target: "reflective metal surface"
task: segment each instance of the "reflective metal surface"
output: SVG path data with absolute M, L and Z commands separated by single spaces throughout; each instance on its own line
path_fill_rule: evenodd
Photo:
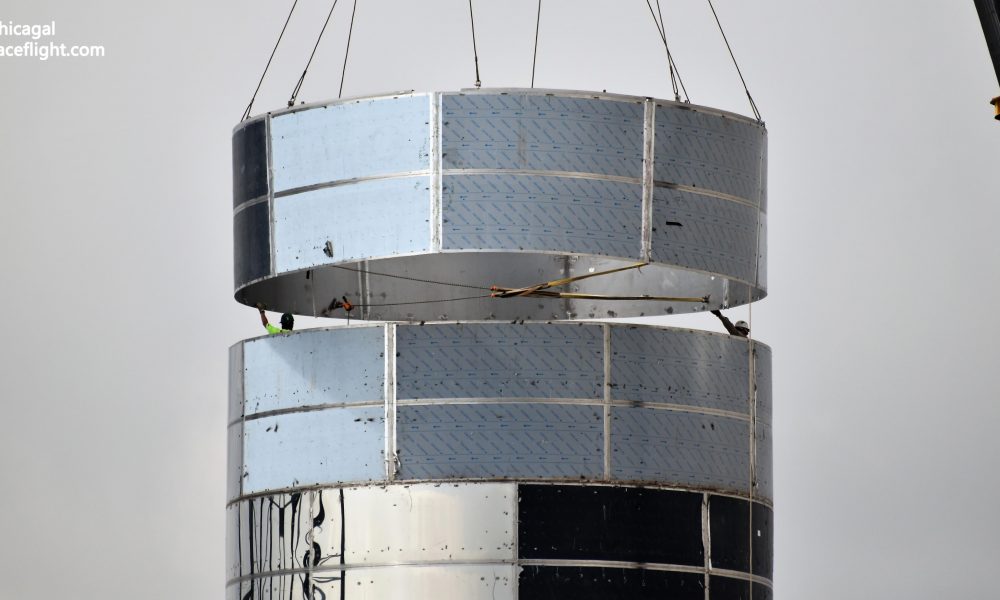
M 228 507 L 227 589 L 230 598 L 313 598 L 331 594 L 348 598 L 531 598 L 622 597 L 687 597 L 696 590 L 703 594 L 715 579 L 726 578 L 709 597 L 721 600 L 740 598 L 726 591 L 740 582 L 770 590 L 772 542 L 771 509 L 739 498 L 679 490 L 601 485 L 559 485 L 476 482 L 329 488 L 247 497 Z
M 369 325 L 310 330 L 249 340 L 234 346 L 231 355 L 230 497 L 289 488 L 395 480 L 528 479 L 640 482 L 749 494 L 754 476 L 753 494 L 766 500 L 771 498 L 770 399 L 770 348 L 754 341 L 756 395 L 751 403 L 747 339 L 690 330 L 620 324 L 582 323 L 523 324 L 477 322 Z
M 765 295 L 765 202 L 766 132 L 757 122 L 704 107 L 634 97 L 547 90 L 477 90 L 338 101 L 275 112 L 241 124 L 234 132 L 236 299 L 249 305 L 260 302 L 299 314 L 320 315 L 341 295 L 362 306 L 354 317 L 393 320 L 543 320 L 667 314 L 742 304 Z M 707 302 L 558 299 L 465 299 L 488 294 L 490 285 L 517 287 L 636 263 L 650 261 L 642 270 L 581 281 L 559 291 L 620 296 L 708 297 Z M 264 132 L 271 176 L 261 197 L 260 138 Z

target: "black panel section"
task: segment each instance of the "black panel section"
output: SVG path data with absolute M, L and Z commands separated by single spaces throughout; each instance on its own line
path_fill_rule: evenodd
M 701 513 L 702 495 L 697 493 L 628 487 L 519 485 L 519 558 L 546 559 L 605 560 L 702 566 L 704 562 Z
M 750 593 L 751 589 L 750 582 L 737 579 L 713 575 L 709 578 L 710 600 L 750 600 Z M 754 600 L 758 600 L 756 594 L 757 589 L 755 588 Z
M 232 143 L 233 151 L 233 195 L 234 207 L 247 201 L 268 194 L 268 181 L 266 147 L 266 122 L 262 119 L 251 123 L 233 133 Z
M 711 554 L 712 567 L 716 568 L 749 572 L 750 531 L 749 527 L 750 515 L 747 501 L 735 498 L 716 496 L 711 496 L 709 501 L 710 511 Z
M 756 583 L 752 583 L 752 589 L 753 593 L 752 600 L 773 600 L 773 593 L 772 589 L 762 584 Z
M 755 502 L 753 508 L 752 556 L 753 574 L 773 580 L 773 512 L 769 507 Z M 753 597 L 757 598 L 756 591 Z
M 234 232 L 233 236 L 234 252 L 234 270 L 236 288 L 249 281 L 268 275 L 270 268 L 270 243 L 268 203 L 264 201 L 251 206 L 234 214 Z
M 578 567 L 553 567 L 525 566 L 519 575 L 518 600 L 704 600 L 704 575 L 696 573 L 683 573 L 637 569 L 625 569 Z
M 750 549 L 752 544 L 753 574 L 770 579 L 773 575 L 773 511 L 767 506 L 753 502 L 753 530 L 750 529 L 750 515 L 748 509 L 748 501 L 730 497 L 710 496 L 710 521 L 712 566 L 716 568 L 750 572 Z

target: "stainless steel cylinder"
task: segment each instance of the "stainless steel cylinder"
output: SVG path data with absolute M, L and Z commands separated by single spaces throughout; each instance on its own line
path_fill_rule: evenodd
M 766 132 L 762 124 L 734 114 L 690 104 L 609 94 L 521 89 L 399 94 L 301 106 L 274 112 L 241 123 L 234 131 L 234 228 L 236 300 L 251 305 L 260 302 L 297 314 L 327 315 L 342 295 L 360 307 L 354 317 L 378 320 L 549 320 L 668 314 L 739 305 L 766 295 Z M 492 298 L 490 286 L 515 288 L 639 263 L 649 263 L 641 269 L 574 282 L 558 291 L 592 295 L 706 298 L 702 301 L 600 300 L 573 298 Z
M 723 335 L 688 330 L 598 323 L 516 324 L 482 322 L 366 325 L 315 330 L 246 340 L 231 348 L 228 593 L 230 598 L 663 598 L 714 598 L 771 597 L 771 538 L 770 349 L 763 344 Z
M 768 600 L 772 594 L 771 354 L 768 346 L 744 338 L 682 329 L 577 321 L 584 318 L 671 314 L 744 304 L 766 294 L 766 132 L 761 123 L 715 109 L 648 98 L 546 90 L 470 90 L 461 92 L 405 93 L 293 107 L 243 122 L 234 131 L 234 233 L 236 300 L 296 314 L 338 316 L 337 300 L 348 299 L 360 323 L 245 340 L 230 350 L 227 597 L 236 600 L 641 599 Z M 528 287 L 568 278 L 539 296 L 497 297 L 497 290 Z

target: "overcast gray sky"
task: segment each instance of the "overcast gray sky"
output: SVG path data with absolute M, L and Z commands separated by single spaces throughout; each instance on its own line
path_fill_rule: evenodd
M 769 297 L 753 308 L 754 335 L 774 347 L 776 525 L 775 582 L 778 598 L 993 598 L 1000 555 L 998 341 L 1000 182 L 1000 124 L 992 120 L 988 100 L 999 93 L 972 0 L 715 1 L 769 131 Z M 0 598 L 219 598 L 223 597 L 227 347 L 260 332 L 256 312 L 232 301 L 230 133 L 253 91 L 291 2 L 241 1 L 3 0 L 0 21 L 57 24 L 57 43 L 105 45 L 105 58 L 0 58 L 0 189 L 4 210 L 0 306 L 8 331 L 0 352 L 3 418 L 0 451 Z M 643 0 L 543 0 L 536 86 L 671 97 L 663 52 Z M 344 96 L 396 90 L 454 90 L 474 83 L 465 0 L 359 0 Z M 694 102 L 747 113 L 749 109 L 704 0 L 663 1 L 672 50 Z M 530 81 L 536 0 L 476 1 L 480 66 L 484 87 L 525 87 Z M 302 0 L 254 111 L 285 106 L 330 3 Z M 314 101 L 337 96 L 350 1 L 339 6 L 299 98 Z M 711 316 L 698 315 L 664 321 L 719 330 Z

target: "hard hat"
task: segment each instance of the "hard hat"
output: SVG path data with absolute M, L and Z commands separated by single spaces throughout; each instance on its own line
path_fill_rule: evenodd
M 294 318 L 292 314 L 288 313 L 284 313 L 281 317 L 280 321 L 283 329 L 287 329 L 291 330 L 293 326 L 294 322 Z
M 740 321 L 735 322 L 734 327 L 738 329 L 743 329 L 749 331 L 749 326 L 746 321 L 740 320 Z

